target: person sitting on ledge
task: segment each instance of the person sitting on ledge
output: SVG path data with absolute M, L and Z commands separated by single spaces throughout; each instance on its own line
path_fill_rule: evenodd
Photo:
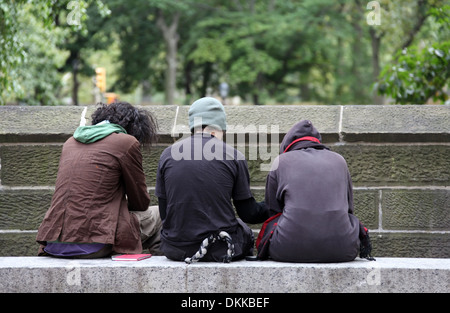
M 256 202 L 250 190 L 250 179 L 246 160 L 242 153 L 223 142 L 222 138 L 227 127 L 224 106 L 213 97 L 206 97 L 194 101 L 189 110 L 189 124 L 192 135 L 177 142 L 163 151 L 158 166 L 155 192 L 157 196 L 163 225 L 161 235 L 161 249 L 166 257 L 173 260 L 184 261 L 188 263 L 199 261 L 229 262 L 253 254 L 254 242 L 253 231 L 243 222 L 255 224 L 262 222 L 269 217 L 265 204 Z M 233 203 L 238 214 L 240 218 L 236 218 Z
M 370 257 L 371 247 L 367 230 L 354 214 L 352 181 L 345 159 L 321 143 L 321 135 L 308 119 L 295 124 L 287 133 L 282 141 L 280 148 L 280 154 L 274 161 L 266 180 L 265 203 L 269 208 L 271 217 L 263 224 L 256 243 L 259 259 L 265 259 L 270 258 L 276 261 L 295 262 L 340 262 L 354 260 L 359 251 L 361 257 Z
M 92 126 L 79 126 L 73 136 L 64 143 L 61 155 L 54 193 L 51 204 L 38 230 L 36 241 L 40 244 L 39 255 L 74 258 L 94 258 L 107 257 L 114 253 L 142 253 L 143 248 L 149 248 L 152 254 L 161 254 L 159 250 L 161 222 L 157 205 L 149 208 L 150 198 L 147 189 L 142 163 L 141 145 L 147 146 L 156 141 L 157 135 L 157 122 L 147 110 L 138 109 L 125 102 L 117 102 L 109 105 L 102 104 L 92 115 Z

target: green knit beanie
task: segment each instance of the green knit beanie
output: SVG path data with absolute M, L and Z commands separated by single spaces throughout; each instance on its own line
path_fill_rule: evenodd
M 219 129 L 225 131 L 227 127 L 226 120 L 226 115 L 224 107 L 221 102 L 214 98 L 210 97 L 205 97 L 197 100 L 192 104 L 189 110 L 189 125 L 191 132 L 195 128 L 203 126 L 211 126 Z

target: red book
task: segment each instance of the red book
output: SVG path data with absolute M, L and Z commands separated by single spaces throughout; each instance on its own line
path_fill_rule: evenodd
M 111 257 L 112 260 L 117 261 L 138 261 L 146 259 L 151 257 L 153 255 L 149 254 L 124 254 L 120 255 L 115 255 Z

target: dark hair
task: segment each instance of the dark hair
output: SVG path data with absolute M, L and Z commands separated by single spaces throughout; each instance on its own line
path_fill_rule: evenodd
M 103 121 L 107 120 L 111 123 L 117 124 L 121 126 L 126 130 L 128 134 L 134 136 L 143 146 L 150 145 L 156 142 L 158 137 L 157 132 L 158 128 L 156 120 L 151 113 L 146 110 L 136 108 L 127 102 L 115 102 L 108 105 L 103 103 L 99 103 L 100 107 L 91 115 L 92 122 L 92 126 Z

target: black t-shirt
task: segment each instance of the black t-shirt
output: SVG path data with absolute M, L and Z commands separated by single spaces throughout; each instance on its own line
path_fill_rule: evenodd
M 231 200 L 244 200 L 252 197 L 247 163 L 242 153 L 211 135 L 206 133 L 199 133 L 180 141 L 165 149 L 161 155 L 158 167 L 155 193 L 158 198 L 166 199 L 167 206 L 161 235 L 162 239 L 180 246 L 196 243 L 204 239 L 212 233 L 222 230 L 233 232 L 238 225 Z

